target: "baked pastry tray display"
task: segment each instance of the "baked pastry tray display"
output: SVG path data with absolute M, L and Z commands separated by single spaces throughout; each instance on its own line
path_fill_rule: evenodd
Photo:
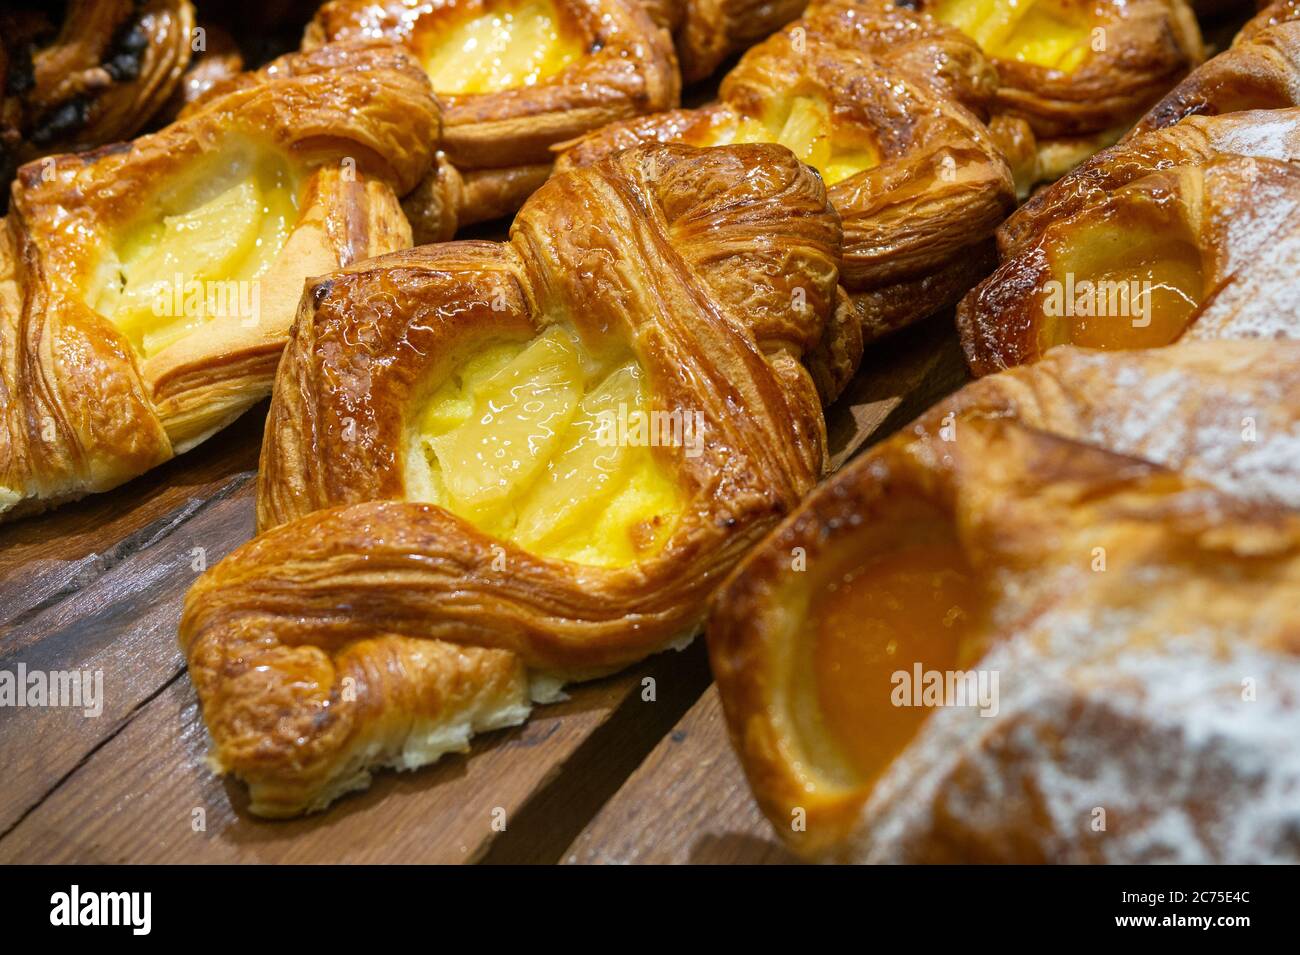
M 212 738 L 176 637 L 187 593 L 201 576 L 254 537 L 260 523 L 258 485 L 268 404 L 264 401 L 193 450 L 159 464 L 127 484 L 0 527 L 0 670 L 102 674 L 102 688 L 81 707 L 33 706 L 0 709 L 0 862 L 321 862 L 746 863 L 795 861 L 760 807 L 731 741 L 703 636 L 682 650 L 659 652 L 610 676 L 568 685 L 563 700 L 536 708 L 522 725 L 484 732 L 467 753 L 451 753 L 416 772 L 377 772 L 367 790 L 342 797 L 326 811 L 284 820 L 261 819 L 245 782 L 213 772 Z M 905 430 L 972 380 L 950 307 L 870 344 L 855 375 L 825 411 L 828 461 L 834 470 Z M 704 84 L 687 97 L 690 104 L 709 103 L 716 85 Z M 506 230 L 489 225 L 469 237 L 502 240 Z

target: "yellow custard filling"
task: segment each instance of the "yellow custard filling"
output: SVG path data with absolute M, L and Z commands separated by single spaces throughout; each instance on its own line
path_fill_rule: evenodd
M 484 4 L 473 6 L 454 19 L 431 21 L 425 36 L 417 42 L 421 59 L 435 92 L 455 95 L 494 92 L 530 86 L 558 73 L 585 52 L 582 40 L 563 22 L 552 0 L 487 0 Z
M 699 144 L 714 146 L 748 143 L 775 143 L 786 146 L 802 161 L 818 170 L 827 185 L 832 185 L 876 165 L 880 159 L 873 147 L 865 142 L 850 145 L 840 141 L 833 131 L 831 107 L 821 96 L 799 95 L 782 100 L 775 100 L 768 105 L 761 117 L 744 116 L 734 123 L 710 129 L 708 142 Z
M 485 533 L 514 542 L 533 553 L 601 567 L 622 566 L 652 557 L 663 548 L 683 507 L 680 490 L 645 438 L 619 423 L 647 417 L 650 406 L 644 372 L 633 358 L 597 361 L 569 329 L 553 326 L 530 342 L 500 342 L 481 349 L 435 390 L 409 423 L 404 480 L 408 499 L 433 502 L 470 521 Z
M 298 217 L 298 178 L 285 160 L 274 154 L 248 152 L 204 163 L 153 197 L 150 209 L 122 232 L 103 262 L 87 303 L 106 316 L 125 334 L 139 354 L 149 358 L 214 318 L 234 316 L 253 325 L 259 320 L 260 289 L 256 282 L 278 256 Z
M 938 19 L 955 27 L 977 42 L 985 52 L 994 57 L 1019 61 L 1071 73 L 1082 64 L 1091 51 L 1092 30 L 1096 25 L 1084 10 L 1059 0 L 940 0 L 932 11 Z

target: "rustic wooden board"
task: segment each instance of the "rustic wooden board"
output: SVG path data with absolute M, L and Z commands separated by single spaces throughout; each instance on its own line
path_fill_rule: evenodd
M 715 792 L 729 794 L 723 812 L 754 812 L 742 779 L 707 708 L 709 679 L 701 640 L 684 653 L 664 653 L 619 676 L 572 689 L 569 701 L 536 710 L 528 725 L 476 739 L 473 750 L 412 774 L 381 773 L 369 791 L 349 797 L 324 814 L 289 822 L 267 822 L 248 815 L 244 787 L 212 775 L 205 762 L 208 741 L 174 636 L 183 597 L 203 562 L 210 565 L 250 536 L 263 406 L 199 449 L 118 490 L 0 529 L 0 668 L 103 670 L 105 687 L 104 713 L 94 718 L 61 708 L 0 709 L 0 862 L 556 862 L 620 800 L 648 757 L 665 779 L 677 764 L 665 755 L 679 733 L 710 749 Z M 949 318 L 931 321 L 875 346 L 854 383 L 827 418 L 836 464 L 877 436 L 898 427 L 965 378 Z M 740 859 L 767 844 L 723 841 L 713 854 Z M 654 679 L 654 701 L 645 700 L 645 678 Z
M 665 864 L 669 863 L 734 864 L 787 863 L 798 861 L 782 846 L 753 799 L 740 766 L 730 746 L 716 688 L 710 687 L 570 846 L 564 857 L 565 864 Z

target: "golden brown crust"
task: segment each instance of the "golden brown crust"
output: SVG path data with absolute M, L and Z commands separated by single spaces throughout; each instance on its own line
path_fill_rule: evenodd
M 13 189 L 6 244 L 0 342 L 6 411 L 0 433 L 0 511 L 7 517 L 86 493 L 107 489 L 196 444 L 267 393 L 306 276 L 410 244 L 409 231 L 393 193 L 413 187 L 425 173 L 437 127 L 437 107 L 423 75 L 392 47 L 344 46 L 283 58 L 188 111 L 185 118 L 153 135 L 88 153 L 57 157 L 24 166 Z M 101 261 L 118 233 L 134 224 L 159 189 L 204 157 L 216 155 L 223 143 L 249 143 L 277 152 L 304 172 L 297 219 L 280 252 L 260 279 L 260 313 L 252 322 L 232 313 L 209 319 L 201 334 L 189 334 L 145 359 L 106 317 L 92 310 L 85 300 Z
M 1200 34 L 1194 15 L 1183 0 L 1067 0 L 1059 6 L 1076 10 L 1092 23 L 1093 32 L 1088 55 L 1076 69 L 1066 72 L 1022 60 L 993 57 L 1000 80 L 997 110 L 1026 120 L 1040 139 L 1094 134 L 1126 126 L 1205 57 Z M 914 5 L 925 11 L 935 10 L 937 0 L 918 0 Z
M 438 145 L 463 177 L 479 171 L 480 187 L 463 190 L 456 215 L 461 224 L 482 221 L 517 208 L 537 181 L 535 169 L 552 161 L 550 146 L 628 116 L 676 106 L 681 91 L 671 41 L 634 0 L 558 0 L 557 9 L 588 52 L 559 72 L 530 85 L 496 92 L 438 96 L 443 108 L 443 130 Z M 414 0 L 334 0 L 322 7 L 304 35 L 304 50 L 328 41 L 381 37 L 413 47 L 436 35 L 448 17 L 480 0 L 445 0 L 423 5 Z M 417 233 L 438 234 L 440 224 L 415 222 Z
M 1300 859 L 1294 804 L 1285 797 L 1300 777 L 1291 749 L 1300 681 L 1294 592 L 1300 581 L 1300 459 L 1293 452 L 1300 425 L 1300 343 L 1220 342 L 1122 354 L 1058 348 L 1041 362 L 977 381 L 832 478 L 745 559 L 718 592 L 708 626 L 709 650 L 731 736 L 760 805 L 781 837 L 799 852 L 845 862 L 1256 862 Z M 816 652 L 814 624 L 799 611 L 849 566 L 916 541 L 919 520 L 946 522 L 990 603 L 975 671 L 1002 677 L 994 714 L 959 705 L 937 708 L 873 779 L 845 779 L 825 748 L 839 745 L 822 723 L 816 690 L 801 682 L 799 661 Z M 1268 681 L 1268 701 L 1243 693 L 1243 678 Z M 859 733 L 890 733 L 888 726 L 861 726 Z M 903 648 L 899 668 L 912 666 Z
M 1287 21 L 1286 3 L 1270 8 L 1254 22 L 1260 29 L 1243 31 L 1232 48 L 1200 67 L 1156 106 L 1121 143 L 1100 153 L 1028 201 L 997 232 L 1002 265 L 961 303 L 957 318 L 968 360 L 977 375 L 1037 359 L 1048 346 L 1066 339 L 1062 318 L 1045 316 L 1043 302 L 1049 284 L 1098 276 L 1056 275 L 1052 263 L 1087 245 L 1086 233 L 1101 222 L 1122 223 L 1132 234 L 1171 237 L 1194 248 L 1199 262 L 1202 292 L 1178 333 L 1157 345 L 1182 337 L 1297 337 L 1294 276 L 1300 268 L 1294 212 L 1300 197 L 1300 181 L 1294 161 L 1300 158 L 1300 112 L 1294 92 L 1300 91 L 1300 22 Z
M 1221 114 L 1249 110 L 1285 108 L 1300 105 L 1300 13 L 1300 4 L 1273 4 L 1241 31 L 1231 48 L 1203 64 L 1164 97 L 1134 127 L 1128 138 L 1177 124 L 1188 116 Z
M 189 0 L 70 0 L 60 22 L 52 22 L 47 14 L 33 9 L 0 11 L 0 43 L 10 67 L 0 75 L 0 154 L 9 161 L 0 163 L 4 184 L 17 164 L 51 153 L 95 147 L 134 135 L 154 116 L 177 88 L 191 59 L 194 10 Z
M 259 536 L 200 579 L 187 599 L 180 636 L 221 764 L 258 786 L 266 779 L 300 791 L 301 799 L 276 811 L 303 811 L 329 793 L 374 719 L 442 718 L 433 708 L 412 708 L 390 693 L 376 703 L 364 684 L 353 706 L 340 696 L 340 657 L 366 662 L 373 633 L 400 634 L 411 648 L 433 643 L 506 651 L 529 670 L 574 679 L 611 671 L 695 632 L 709 590 L 730 565 L 816 482 L 825 464 L 825 433 L 818 397 L 801 360 L 819 347 L 835 295 L 840 231 L 819 179 L 780 146 L 741 146 L 705 151 L 676 145 L 639 148 L 551 179 L 519 211 L 508 243 L 455 242 L 397 253 L 320 278 L 307 289 L 277 385 L 259 475 Z M 626 567 L 605 569 L 546 558 L 485 534 L 436 505 L 406 502 L 402 453 L 404 419 L 419 396 L 468 349 L 501 333 L 528 334 L 561 320 L 596 342 L 609 335 L 630 347 L 646 372 L 656 407 L 700 411 L 702 454 L 657 447 L 686 498 L 682 515 L 660 555 Z M 389 671 L 416 695 L 422 676 Z M 272 713 L 265 701 L 286 699 L 292 685 L 302 692 Z M 789 308 L 798 289 L 807 300 L 803 312 Z
M 870 143 L 880 162 L 832 185 L 828 193 L 843 222 L 845 237 L 841 279 L 857 308 L 865 343 L 956 302 L 992 265 L 987 248 L 991 234 L 1015 202 L 1011 176 L 986 128 L 947 92 L 975 105 L 990 99 L 995 79 L 975 45 L 952 29 L 887 4 L 834 0 L 814 5 L 803 18 L 748 52 L 722 82 L 719 102 L 696 110 L 680 110 L 643 117 L 608 126 L 571 144 L 557 162 L 560 169 L 574 168 L 639 142 L 709 143 L 716 130 L 743 117 L 761 117 L 769 103 L 812 92 L 830 102 L 836 126 Z

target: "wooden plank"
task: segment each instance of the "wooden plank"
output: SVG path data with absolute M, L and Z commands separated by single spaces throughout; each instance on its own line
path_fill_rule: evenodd
M 0 840 L 0 862 L 105 863 L 152 862 L 294 862 L 447 863 L 476 861 L 487 853 L 495 840 L 509 837 L 516 846 L 497 854 L 503 862 L 518 854 L 536 855 L 525 842 L 532 831 L 542 846 L 546 838 L 523 825 L 545 823 L 554 808 L 568 803 L 579 810 L 591 791 L 602 801 L 622 778 L 602 777 L 599 765 L 612 740 L 620 739 L 637 763 L 708 682 L 701 645 L 689 650 L 662 654 L 618 676 L 576 688 L 568 701 L 539 709 L 525 726 L 478 738 L 470 755 L 449 757 L 417 773 L 381 773 L 368 791 L 347 797 L 324 813 L 292 821 L 270 822 L 246 814 L 247 794 L 239 783 L 217 778 L 205 765 L 207 738 L 188 679 L 178 677 Z M 643 701 L 643 679 L 654 678 L 657 700 Z M 539 813 L 528 804 L 541 793 L 552 807 Z M 494 829 L 494 819 L 505 820 L 505 832 Z
M 204 502 L 157 540 L 91 579 L 89 583 L 11 628 L 4 640 L 0 667 L 16 673 L 20 664 L 29 672 L 83 671 L 102 675 L 102 712 L 87 717 L 82 709 L 47 706 L 6 710 L 0 725 L 0 766 L 4 766 L 4 784 L 0 788 L 0 833 L 9 828 L 94 751 L 117 733 L 142 705 L 150 701 L 181 673 L 184 663 L 175 635 L 185 594 L 199 573 L 195 555 L 201 547 L 205 562 L 213 563 L 252 535 L 254 492 L 251 471 L 233 492 Z
M 838 401 L 827 411 L 828 435 L 831 452 L 831 466 L 835 469 L 872 442 L 897 430 L 941 398 L 961 387 L 969 378 L 950 313 L 936 316 L 870 346 L 857 374 Z
M 214 497 L 222 497 L 250 480 L 256 468 L 267 407 L 264 402 L 196 449 L 116 489 L 10 524 L 0 525 L 0 653 L 4 653 L 8 637 L 26 619 L 82 589 L 126 559 L 158 541 Z
M 726 864 L 788 863 L 798 861 L 781 844 L 753 800 L 740 766 L 730 746 L 716 688 L 710 687 L 570 846 L 564 857 L 565 864 L 660 864 L 675 863 Z

